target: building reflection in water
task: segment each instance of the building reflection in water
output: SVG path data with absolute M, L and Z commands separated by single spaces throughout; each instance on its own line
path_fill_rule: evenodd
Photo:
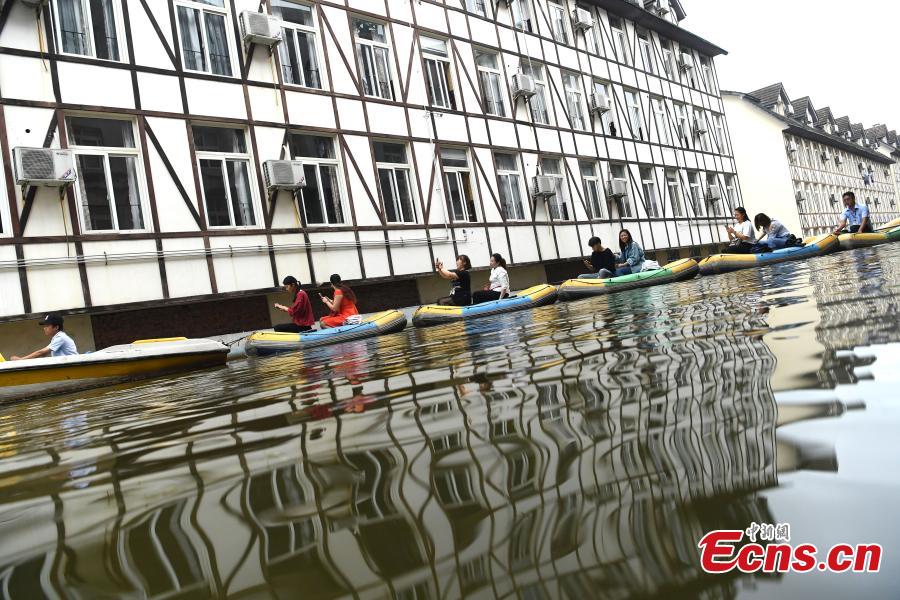
M 80 489 L 49 479 L 41 493 L 11 498 L 0 508 L 0 589 L 10 597 L 139 595 L 154 598 L 267 594 L 319 598 L 390 595 L 402 598 L 479 597 L 617 597 L 685 591 L 696 597 L 729 598 L 736 595 L 734 579 L 704 577 L 697 560 L 697 541 L 712 528 L 744 528 L 751 522 L 776 522 L 759 491 L 777 485 L 779 473 L 802 468 L 835 469 L 828 455 L 776 441 L 776 428 L 783 423 L 840 413 L 832 403 L 809 404 L 780 415 L 770 383 L 777 360 L 758 332 L 767 330 L 766 314 L 748 320 L 725 336 L 706 335 L 711 319 L 686 295 L 677 316 L 654 308 L 652 299 L 641 309 L 658 333 L 630 338 L 627 318 L 614 327 L 585 317 L 561 340 L 554 339 L 552 324 L 567 306 L 525 313 L 501 326 L 464 324 L 385 338 L 357 350 L 382 357 L 375 377 L 368 357 L 355 362 L 322 355 L 340 365 L 311 385 L 298 385 L 311 376 L 299 355 L 249 363 L 248 372 L 261 381 L 276 370 L 295 369 L 299 382 L 277 402 L 246 397 L 211 409 L 202 426 L 223 434 L 209 439 L 188 425 L 171 433 L 164 447 L 147 454 L 118 447 L 108 476 Z M 414 353 L 434 354 L 433 366 L 411 372 L 404 357 Z M 504 344 L 523 344 L 516 327 L 532 332 L 521 353 L 503 352 Z M 49 463 L 70 462 L 69 450 L 54 450 Z

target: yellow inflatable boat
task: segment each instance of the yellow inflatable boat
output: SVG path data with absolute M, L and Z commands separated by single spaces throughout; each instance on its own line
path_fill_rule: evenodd
M 415 327 L 424 327 L 506 313 L 552 304 L 557 301 L 557 288 L 551 285 L 543 284 L 522 291 L 513 296 L 499 300 L 466 306 L 454 306 L 426 305 L 419 308 L 414 314 L 412 320 Z
M 574 300 L 590 297 L 610 294 L 635 289 L 682 281 L 694 278 L 698 272 L 698 263 L 692 259 L 681 259 L 670 263 L 661 269 L 604 279 L 572 279 L 565 282 L 561 285 L 559 290 L 560 300 Z
M 158 376 L 164 374 L 205 368 L 224 364 L 229 350 L 227 346 L 217 341 L 205 339 L 168 338 L 155 340 L 140 340 L 130 344 L 114 346 L 92 353 L 67 356 L 0 362 L 0 402 L 19 399 L 40 397 Z
M 868 247 L 896 241 L 900 240 L 900 218 L 891 223 L 899 223 L 891 228 L 881 228 L 873 233 L 868 233 L 842 234 L 838 237 L 841 249 L 846 250 L 857 248 Z
M 704 276 L 761 266 L 808 258 L 823 255 L 839 248 L 837 237 L 832 234 L 824 234 L 804 239 L 804 246 L 779 249 L 769 253 L 753 254 L 718 254 L 705 258 L 699 263 L 700 273 Z

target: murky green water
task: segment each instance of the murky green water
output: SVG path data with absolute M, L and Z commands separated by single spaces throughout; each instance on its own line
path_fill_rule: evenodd
M 0 409 L 0 595 L 15 598 L 63 597 L 492 598 L 761 597 L 894 597 L 900 587 L 900 483 L 900 408 L 900 245 L 895 245 L 599 299 L 563 304 L 492 320 L 421 330 L 294 355 L 237 362 L 219 370 Z M 881 542 L 885 552 L 879 574 L 704 575 L 696 543 L 710 529 L 745 529 L 751 523 L 790 523 L 794 543 Z

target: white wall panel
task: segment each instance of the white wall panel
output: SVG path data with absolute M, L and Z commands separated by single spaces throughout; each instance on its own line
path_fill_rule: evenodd
M 211 293 L 209 273 L 206 258 L 201 255 L 196 258 L 167 258 L 165 262 L 169 291 L 172 298 L 206 295 Z M 176 250 L 192 250 L 201 251 L 204 247 L 202 239 L 198 238 L 179 238 L 162 240 L 164 252 L 168 252 Z

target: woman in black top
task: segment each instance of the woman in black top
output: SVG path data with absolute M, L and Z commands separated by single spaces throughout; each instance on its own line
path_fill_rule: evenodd
M 443 278 L 451 281 L 451 294 L 447 297 L 437 300 L 439 305 L 458 306 L 466 306 L 471 304 L 471 282 L 469 270 L 472 268 L 469 257 L 465 255 L 459 255 L 456 259 L 456 269 L 450 270 L 446 270 L 440 260 L 435 259 L 435 268 L 439 275 Z

